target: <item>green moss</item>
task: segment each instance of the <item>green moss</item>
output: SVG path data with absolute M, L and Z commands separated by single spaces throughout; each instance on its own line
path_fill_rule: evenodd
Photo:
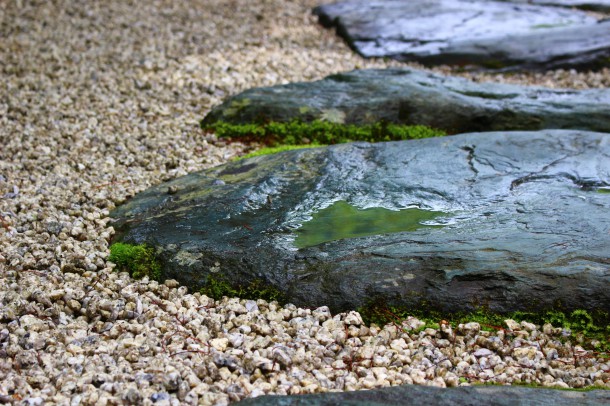
M 253 300 L 262 299 L 270 302 L 276 301 L 282 304 L 286 303 L 286 299 L 284 294 L 276 288 L 259 279 L 256 279 L 246 284 L 236 284 L 229 282 L 224 276 L 219 276 L 209 275 L 205 285 L 200 289 L 200 293 L 217 300 L 221 300 L 223 296 L 232 297 L 238 297 L 241 299 L 248 299 Z
M 558 310 L 552 310 L 527 312 L 519 311 L 506 314 L 493 313 L 483 306 L 472 312 L 467 312 L 447 314 L 433 309 L 423 303 L 415 309 L 406 307 L 389 305 L 380 299 L 358 309 L 366 323 L 373 323 L 381 326 L 391 323 L 398 323 L 411 315 L 426 323 L 426 327 L 437 326 L 441 320 L 447 320 L 451 325 L 456 326 L 461 323 L 476 322 L 480 324 L 482 330 L 491 331 L 497 331 L 505 327 L 504 320 L 512 319 L 518 322 L 525 321 L 542 326 L 548 322 L 555 327 L 560 327 L 570 334 L 565 339 L 577 339 L 587 348 L 599 352 L 610 352 L 610 316 L 607 312 L 599 311 L 590 312 L 583 310 L 576 310 L 569 312 L 565 312 Z
M 305 145 L 282 145 L 275 147 L 265 147 L 255 151 L 249 153 L 243 156 L 237 158 L 234 160 L 238 160 L 264 155 L 269 155 L 274 154 L 280 152 L 292 150 L 319 147 L 324 145 L 312 144 L 307 144 Z
M 402 125 L 383 122 L 367 125 L 352 125 L 318 120 L 306 123 L 296 120 L 289 122 L 271 122 L 264 124 L 232 124 L 220 121 L 203 128 L 207 131 L 214 132 L 219 138 L 229 138 L 247 142 L 258 142 L 272 147 L 282 145 L 295 145 L 312 144 L 325 145 L 357 141 L 375 142 L 427 138 L 447 135 L 443 131 L 419 125 Z
M 375 324 L 379 326 L 383 326 L 390 323 L 398 323 L 410 316 L 416 317 L 427 324 L 443 319 L 442 314 L 431 309 L 424 303 L 414 309 L 402 306 L 396 306 L 387 304 L 384 300 L 379 298 L 371 301 L 366 305 L 356 309 L 361 315 L 366 324 Z
M 515 381 L 510 384 L 510 386 L 527 387 L 527 388 L 542 389 L 549 389 L 566 391 L 577 392 L 587 392 L 595 390 L 610 390 L 608 387 L 595 385 L 579 388 L 567 388 L 559 386 L 552 386 L 550 387 L 535 383 L 531 382 Z M 494 382 L 478 382 L 476 381 L 471 383 L 472 386 L 506 386 L 506 384 Z M 460 377 L 460 383 L 469 382 L 467 378 Z
M 155 256 L 154 248 L 143 245 L 135 245 L 123 243 L 116 243 L 111 245 L 109 260 L 117 265 L 116 269 L 119 271 L 127 271 L 133 277 L 138 279 L 146 276 L 158 281 L 161 279 L 161 266 Z
M 379 207 L 375 207 L 364 209 L 359 209 L 344 201 L 339 201 L 326 208 L 314 213 L 312 219 L 303 223 L 301 227 L 296 230 L 297 236 L 293 244 L 298 248 L 311 247 L 322 243 L 341 239 L 400 232 L 412 231 L 427 227 L 441 227 L 437 225 L 426 225 L 424 221 L 429 221 L 447 213 L 413 208 L 398 210 L 391 210 Z

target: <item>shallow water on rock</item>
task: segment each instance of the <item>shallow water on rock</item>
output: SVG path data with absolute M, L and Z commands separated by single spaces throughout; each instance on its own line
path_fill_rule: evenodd
M 348 238 L 360 237 L 373 235 L 411 231 L 426 227 L 439 227 L 443 225 L 426 223 L 447 213 L 436 211 L 424 210 L 417 208 L 409 208 L 396 211 L 378 207 L 363 209 L 359 209 L 344 201 L 339 201 L 313 214 L 313 218 L 301 226 L 297 231 L 297 237 L 294 243 L 297 248 L 311 247 L 325 242 Z

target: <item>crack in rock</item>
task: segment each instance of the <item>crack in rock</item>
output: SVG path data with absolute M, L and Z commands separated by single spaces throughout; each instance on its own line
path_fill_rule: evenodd
M 475 168 L 474 164 L 475 156 L 475 150 L 476 146 L 472 145 L 474 146 L 463 146 L 459 148 L 467 152 L 468 152 L 467 159 L 468 165 L 471 170 L 474 174 L 474 177 L 469 180 L 470 182 L 474 182 L 477 177 L 479 173 L 479 171 Z
M 566 178 L 574 182 L 577 186 L 581 186 L 580 177 L 579 177 L 565 173 L 561 173 L 548 175 L 543 175 L 543 173 L 551 167 L 569 158 L 575 157 L 582 154 L 582 151 L 578 151 L 577 153 L 564 155 L 563 157 L 559 158 L 544 166 L 541 170 L 527 174 L 512 181 L 510 188 L 511 191 L 517 187 L 525 183 L 538 180 L 545 179 L 551 179 L 557 177 L 561 177 Z

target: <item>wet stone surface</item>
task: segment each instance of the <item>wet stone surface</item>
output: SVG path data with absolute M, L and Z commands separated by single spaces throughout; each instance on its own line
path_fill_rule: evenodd
M 468 310 L 483 303 L 496 312 L 548 307 L 561 302 L 565 308 L 610 309 L 610 293 L 606 288 L 610 275 L 610 225 L 608 193 L 598 193 L 609 186 L 610 135 L 575 131 L 548 130 L 538 132 L 466 134 L 452 137 L 374 144 L 359 143 L 282 153 L 240 161 L 192 174 L 149 189 L 114 211 L 118 240 L 150 244 L 157 248 L 167 276 L 195 289 L 203 285 L 210 274 L 221 275 L 238 284 L 260 278 L 286 292 L 290 302 L 307 307 L 327 305 L 334 310 L 354 309 L 376 295 L 404 305 L 419 305 L 423 300 L 443 310 Z M 414 230 L 335 240 L 300 249 L 295 244 L 300 227 L 325 209 L 338 202 L 345 202 L 358 209 L 383 208 L 391 210 L 414 208 L 446 214 L 424 222 L 439 227 L 421 227 Z
M 383 120 L 391 123 L 419 124 L 441 129 L 453 134 L 480 131 L 515 130 L 537 130 L 547 128 L 567 128 L 606 132 L 610 132 L 610 89 L 570 90 L 491 83 L 477 83 L 466 79 L 430 73 L 414 69 L 369 69 L 332 75 L 320 81 L 249 89 L 227 100 L 212 110 L 204 120 L 204 126 L 220 121 L 239 123 L 300 120 L 307 121 L 339 116 L 344 123 L 364 124 Z
M 318 15 L 322 24 L 328 27 L 336 27 L 338 32 L 356 52 L 366 57 L 389 57 L 404 61 L 416 61 L 430 65 L 477 65 L 490 69 L 546 69 L 572 67 L 586 69 L 606 66 L 610 52 L 610 21 L 600 22 L 581 11 L 564 8 L 506 2 L 459 0 L 430 0 L 414 2 L 395 0 L 383 1 L 350 0 L 316 7 L 313 14 Z
M 438 227 L 442 226 L 432 220 L 446 213 L 420 209 L 415 207 L 398 210 L 390 210 L 383 208 L 373 207 L 365 209 L 358 209 L 344 201 L 339 201 L 313 214 L 312 220 L 305 222 L 297 231 L 297 236 L 293 244 L 298 248 L 312 247 L 321 243 L 335 240 L 407 231 L 413 231 L 426 227 Z

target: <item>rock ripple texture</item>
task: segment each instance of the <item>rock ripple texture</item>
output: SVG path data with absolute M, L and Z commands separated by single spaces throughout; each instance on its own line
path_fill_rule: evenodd
M 114 212 L 119 240 L 155 245 L 160 253 L 168 276 L 196 289 L 204 284 L 210 274 L 220 273 L 236 283 L 261 278 L 283 290 L 291 302 L 305 306 L 329 305 L 332 310 L 354 309 L 377 295 L 403 305 L 417 306 L 423 301 L 436 304 L 442 310 L 470 310 L 476 303 L 486 303 L 492 310 L 505 312 L 552 306 L 560 301 L 567 308 L 610 309 L 610 294 L 606 288 L 610 274 L 609 258 L 610 202 L 606 189 L 609 185 L 610 138 L 609 134 L 551 130 L 538 132 L 476 133 L 450 137 L 377 144 L 355 143 L 252 158 L 200 172 L 151 188 Z M 358 209 L 377 207 L 395 210 L 414 207 L 445 213 L 433 226 L 412 231 L 336 240 L 305 248 L 296 249 L 297 229 L 317 212 L 341 200 Z M 349 220 L 336 220 L 336 227 L 346 226 Z
M 414 69 L 394 69 L 359 70 L 333 75 L 319 81 L 250 89 L 230 98 L 212 110 L 203 121 L 204 126 L 220 121 L 235 123 L 300 120 L 307 121 L 333 116 L 348 124 L 362 124 L 381 121 L 406 124 L 419 124 L 441 129 L 453 134 L 478 131 L 517 130 L 537 130 L 547 128 L 567 128 L 606 132 L 610 132 L 610 89 L 591 89 L 587 90 L 559 89 L 491 83 L 477 83 L 467 79 L 441 75 Z
M 571 67 L 586 69 L 607 66 L 610 55 L 610 21 L 597 21 L 583 12 L 560 8 L 505 2 L 462 0 L 430 0 L 414 2 L 395 0 L 381 1 L 350 0 L 315 8 L 313 13 L 319 16 L 322 24 L 329 27 L 336 26 L 338 32 L 357 52 L 366 57 L 389 57 L 404 61 L 416 61 L 426 64 L 480 65 L 492 69 L 525 69 Z

